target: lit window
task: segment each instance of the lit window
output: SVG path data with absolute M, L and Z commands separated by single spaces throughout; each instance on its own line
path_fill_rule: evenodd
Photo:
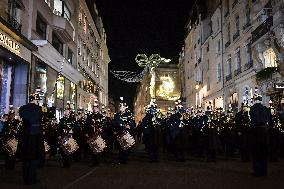
M 272 48 L 267 49 L 263 54 L 264 58 L 264 68 L 271 67 L 277 67 L 276 58 L 277 60 L 276 55 Z

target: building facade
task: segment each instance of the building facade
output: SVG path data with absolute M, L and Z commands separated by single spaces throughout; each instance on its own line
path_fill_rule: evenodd
M 192 16 L 187 26 L 188 30 L 185 40 L 184 47 L 180 55 L 180 69 L 184 73 L 183 92 L 182 96 L 186 99 L 186 106 L 201 106 L 205 108 L 211 103 L 214 108 L 223 108 L 227 110 L 230 105 L 236 113 L 242 102 L 251 105 L 253 96 L 257 93 L 263 95 L 265 105 L 268 105 L 269 101 L 273 96 L 273 87 L 275 83 L 282 83 L 282 78 L 279 72 L 274 70 L 281 65 L 280 60 L 282 60 L 281 47 L 281 40 L 284 34 L 279 34 L 281 31 L 280 1 L 240 0 L 216 0 L 216 8 L 202 12 L 191 11 L 197 16 Z M 192 57 L 192 55 L 197 56 L 200 47 L 201 59 Z M 268 78 L 263 77 L 267 71 L 271 72 Z M 194 9 L 199 10 L 197 3 Z
M 14 105 L 15 110 L 19 107 L 27 102 L 28 95 L 34 92 L 38 89 L 42 98 L 41 103 L 56 107 L 57 118 L 61 117 L 64 108 L 69 100 L 74 109 L 81 107 L 86 108 L 90 101 L 82 101 L 83 96 L 86 98 L 95 94 L 103 106 L 108 104 L 108 66 L 109 58 L 106 43 L 106 37 L 101 20 L 98 16 L 95 22 L 84 1 L 74 0 L 29 0 L 25 1 L 21 0 L 0 0 L 0 22 L 1 56 L 0 60 L 1 64 L 0 68 L 1 78 L 1 114 L 7 113 L 10 104 Z M 99 69 L 98 76 L 86 75 L 87 72 L 93 69 L 90 65 L 92 54 L 88 58 L 88 62 L 89 70 L 82 72 L 82 62 L 78 44 L 83 37 L 85 41 L 98 41 L 99 45 L 99 50 L 91 49 L 93 53 L 99 55 L 97 60 L 93 60 Z M 82 9 L 89 18 L 87 26 L 94 29 L 86 31 L 84 37 L 82 33 L 83 28 L 80 22 Z M 94 90 L 90 90 L 83 84 L 90 80 L 90 77 L 96 81 Z M 96 36 L 93 40 L 89 38 L 91 32 Z M 99 20 L 97 27 L 93 24 Z
M 94 12 L 91 13 L 85 0 L 80 0 L 80 5 L 78 21 L 78 40 L 77 44 L 78 50 L 78 69 L 80 73 L 84 75 L 85 79 L 80 82 L 80 86 L 78 90 L 78 99 L 79 107 L 86 108 L 91 108 L 97 98 L 101 105 L 108 106 L 108 64 L 110 61 L 106 44 L 106 36 L 101 18 L 99 16 L 94 4 Z

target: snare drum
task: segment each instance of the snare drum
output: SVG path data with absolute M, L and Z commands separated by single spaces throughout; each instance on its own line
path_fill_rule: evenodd
M 16 153 L 18 144 L 18 140 L 14 137 L 10 138 L 12 139 L 6 140 L 8 141 L 4 144 L 3 148 L 5 152 L 6 151 L 7 152 L 9 156 L 14 156 Z
M 135 138 L 134 140 L 133 136 L 131 136 L 129 132 L 126 132 L 122 134 L 117 136 L 117 139 L 121 147 L 125 150 L 129 149 L 131 147 L 135 144 Z
M 61 146 L 63 150 L 66 155 L 70 155 L 79 149 L 79 147 L 76 141 L 71 137 L 67 138 L 67 139 L 62 141 L 61 144 Z
M 94 154 L 95 153 L 99 153 L 103 152 L 106 147 L 107 147 L 105 142 L 103 138 L 100 136 L 96 136 L 98 137 L 94 137 L 88 140 L 88 143 Z

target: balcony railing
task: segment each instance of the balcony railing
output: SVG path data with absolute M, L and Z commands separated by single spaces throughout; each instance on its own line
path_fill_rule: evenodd
M 244 30 L 251 26 L 251 24 L 252 23 L 248 22 L 243 26 L 243 30 Z
M 232 43 L 229 41 L 225 44 L 225 48 L 230 47 L 228 46 Z
M 240 33 L 238 29 L 237 31 L 233 36 L 233 40 L 235 41 L 240 35 Z
M 10 16 L 9 18 L 9 22 L 14 29 L 20 32 L 21 32 L 21 29 L 22 25 L 14 18 Z
M 234 76 L 238 76 L 241 72 L 241 67 L 235 70 L 234 71 Z
M 238 1 L 239 0 L 235 0 L 232 4 L 232 8 L 233 8 L 237 5 Z
M 226 81 L 228 81 L 232 79 L 232 74 L 230 72 L 230 74 L 226 76 Z
M 253 60 L 251 60 L 245 64 L 244 67 L 244 71 L 245 71 L 253 67 Z
M 270 31 L 270 29 L 273 25 L 273 18 L 272 16 L 267 19 L 252 32 L 252 43 L 256 42 L 256 41 L 268 32 Z
M 224 18 L 228 17 L 229 13 L 228 9 L 227 11 L 224 16 L 226 17 Z

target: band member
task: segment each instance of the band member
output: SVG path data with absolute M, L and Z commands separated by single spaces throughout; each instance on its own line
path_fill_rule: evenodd
M 29 185 L 30 184 L 34 184 L 38 182 L 37 177 L 36 170 L 40 159 L 44 153 L 44 143 L 42 133 L 41 124 L 40 124 L 42 117 L 42 108 L 35 104 L 35 97 L 30 95 L 28 104 L 23 106 L 19 108 L 19 114 L 22 119 L 23 124 L 21 140 L 20 139 L 19 144 L 21 151 L 21 155 L 23 163 L 23 178 L 25 183 Z
M 70 160 L 71 162 L 71 154 L 68 152 L 66 152 L 62 144 L 67 142 L 69 138 L 73 138 L 73 130 L 75 126 L 76 122 L 76 120 L 74 112 L 71 110 L 69 105 L 67 104 L 66 108 L 64 112 L 64 116 L 60 119 L 59 126 L 59 137 L 58 137 L 60 145 L 60 153 L 62 157 L 62 160 L 63 168 L 69 168 L 71 165 Z
M 100 111 L 99 106 L 96 102 L 93 107 L 93 111 L 92 114 L 88 115 L 86 122 L 86 125 L 88 133 L 86 134 L 87 140 L 89 140 L 95 137 L 101 136 L 102 134 L 102 128 L 104 124 L 103 120 L 103 116 Z M 98 166 L 99 164 L 99 154 L 97 153 L 92 152 L 92 162 L 90 166 Z
M 255 172 L 251 173 L 255 176 L 266 176 L 267 174 L 267 170 L 268 148 L 268 132 L 267 125 L 269 121 L 271 118 L 271 114 L 267 108 L 261 104 L 262 100 L 262 96 L 257 96 L 255 99 L 255 104 L 251 107 L 250 112 L 250 116 L 252 124 L 252 133 L 251 142 L 252 146 L 251 147 L 253 166 L 253 171 Z
M 161 132 L 160 123 L 161 121 L 157 114 L 157 106 L 154 102 L 152 103 L 151 103 L 149 108 L 147 111 L 146 115 L 143 119 L 141 124 L 144 129 L 143 130 L 145 142 L 146 150 L 147 148 L 148 152 L 150 158 L 150 162 L 159 162 L 159 154 L 161 143 Z
M 249 147 L 249 134 L 250 130 L 249 125 L 249 115 L 247 109 L 246 111 L 246 106 L 242 103 L 240 111 L 235 115 L 235 122 L 237 130 L 237 135 L 239 148 L 240 150 L 241 159 L 243 162 L 247 162 L 250 160 Z
M 118 141 L 124 137 L 125 136 L 132 137 L 128 134 L 131 132 L 131 128 L 134 128 L 135 124 L 135 123 L 132 118 L 129 111 L 128 110 L 128 106 L 123 102 L 123 98 L 121 96 L 120 100 L 121 100 L 120 104 L 120 108 L 119 112 L 115 114 L 113 122 L 115 122 L 113 124 L 115 128 L 115 136 L 116 136 Z M 117 164 L 127 164 L 128 162 L 128 157 L 129 145 L 127 142 L 123 144 L 121 142 L 118 147 L 119 149 L 119 163 Z
M 9 110 L 7 121 L 4 123 L 2 131 L 3 137 L 3 141 L 4 143 L 11 139 L 11 138 L 15 138 L 17 141 L 19 138 L 18 132 L 19 130 L 20 122 L 19 120 L 15 118 L 15 113 L 13 109 L 13 105 L 10 105 Z M 16 158 L 16 154 L 12 154 L 7 152 L 5 152 L 5 167 L 7 170 L 11 170 L 15 168 Z
M 184 121 L 183 118 L 183 113 L 185 113 L 185 110 L 184 110 L 180 100 L 178 100 L 176 104 L 175 110 L 176 112 L 171 117 L 171 124 L 170 128 L 173 150 L 176 160 L 181 162 L 185 161 L 185 154 L 184 156 L 186 145 L 187 147 L 187 136 L 185 132 L 186 131 L 185 127 L 187 126 Z

